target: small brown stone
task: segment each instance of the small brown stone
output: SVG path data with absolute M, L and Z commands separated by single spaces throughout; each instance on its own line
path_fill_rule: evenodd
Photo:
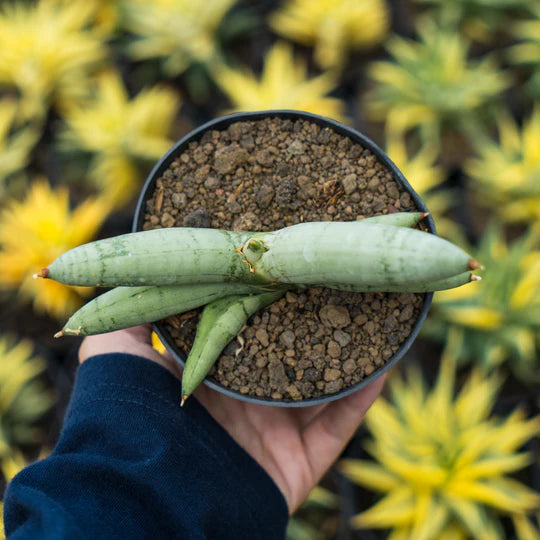
M 343 188 L 345 193 L 345 194 L 349 195 L 355 191 L 357 187 L 357 175 L 355 174 L 350 174 L 346 176 L 342 179 Z
M 320 309 L 319 314 L 320 319 L 326 326 L 334 328 L 342 328 L 348 325 L 351 321 L 349 312 L 345 306 L 331 305 L 326 305 Z
M 341 371 L 337 369 L 330 368 L 326 368 L 324 372 L 324 380 L 327 382 L 337 380 L 341 375 Z
M 256 331 L 255 335 L 257 339 L 261 344 L 263 347 L 267 347 L 269 344 L 269 340 L 267 331 L 263 328 L 258 328 Z
M 215 154 L 214 167 L 219 174 L 225 174 L 229 173 L 239 166 L 245 163 L 249 156 L 248 152 L 243 148 L 234 145 L 230 145 L 218 149 Z
M 354 372 L 356 369 L 356 364 L 354 360 L 352 359 L 347 359 L 343 364 L 343 370 L 346 374 L 350 374 Z
M 339 358 L 341 354 L 341 348 L 339 344 L 335 341 L 334 342 L 333 340 L 328 343 L 327 348 L 328 355 L 332 358 Z

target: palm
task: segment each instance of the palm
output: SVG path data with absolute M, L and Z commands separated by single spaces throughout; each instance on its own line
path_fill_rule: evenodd
M 382 388 L 383 381 L 379 379 L 365 389 L 330 404 L 300 408 L 281 408 L 252 404 L 228 397 L 205 386 L 200 387 L 195 393 L 196 397 L 229 433 L 266 471 L 274 480 L 284 495 L 291 513 L 295 511 L 340 453 L 357 428 L 365 413 Z
M 270 475 L 284 495 L 291 514 L 301 504 L 326 471 L 339 455 L 358 427 L 366 411 L 382 389 L 384 377 L 381 377 L 362 390 L 329 404 L 299 408 L 282 408 L 252 404 L 228 397 L 203 385 L 193 393 L 214 418 Z M 149 324 L 133 328 L 85 338 L 79 352 L 80 361 L 97 354 L 117 352 L 128 353 L 146 357 L 162 365 L 176 376 L 181 379 L 181 367 L 167 354 L 161 355 L 151 347 L 151 329 Z

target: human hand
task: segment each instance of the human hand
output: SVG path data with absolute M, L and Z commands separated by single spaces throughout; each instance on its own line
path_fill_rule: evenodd
M 384 383 L 383 376 L 361 390 L 328 404 L 297 408 L 284 408 L 252 404 L 229 397 L 201 384 L 194 393 L 195 397 L 235 440 L 241 446 L 265 469 L 283 493 L 291 514 L 299 507 L 327 470 L 338 457 L 360 424 L 366 412 L 380 392 Z M 151 346 L 151 326 L 146 325 L 85 338 L 79 351 L 79 359 L 81 363 L 91 356 L 116 352 L 132 354 L 145 357 L 163 366 L 181 380 L 182 369 L 168 353 L 160 354 Z

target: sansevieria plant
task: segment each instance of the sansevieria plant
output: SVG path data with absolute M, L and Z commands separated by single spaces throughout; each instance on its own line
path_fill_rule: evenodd
M 354 292 L 380 291 L 387 292 L 424 292 L 456 287 L 475 279 L 471 272 L 481 266 L 460 248 L 435 235 L 412 228 L 427 214 L 399 212 L 352 222 L 323 222 L 301 223 L 273 232 L 241 232 L 187 227 L 159 229 L 137 232 L 89 243 L 66 252 L 37 275 L 67 284 L 116 287 L 84 306 L 71 317 L 58 335 L 85 335 L 101 333 L 161 319 L 206 305 L 202 315 L 193 347 L 187 361 L 182 383 L 184 400 L 204 378 L 224 347 L 241 329 L 248 318 L 261 308 L 277 300 L 290 288 L 326 287 Z

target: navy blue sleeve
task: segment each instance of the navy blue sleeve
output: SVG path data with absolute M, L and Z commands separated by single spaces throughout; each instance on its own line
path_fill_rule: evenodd
M 156 539 L 180 538 L 195 539 L 284 539 L 288 514 L 284 497 L 267 473 L 227 433 L 193 397 L 180 409 L 180 382 L 159 365 L 138 356 L 115 354 L 91 357 L 79 369 L 59 442 L 49 457 L 25 468 L 9 483 L 4 500 L 5 529 L 9 539 L 141 538 Z

